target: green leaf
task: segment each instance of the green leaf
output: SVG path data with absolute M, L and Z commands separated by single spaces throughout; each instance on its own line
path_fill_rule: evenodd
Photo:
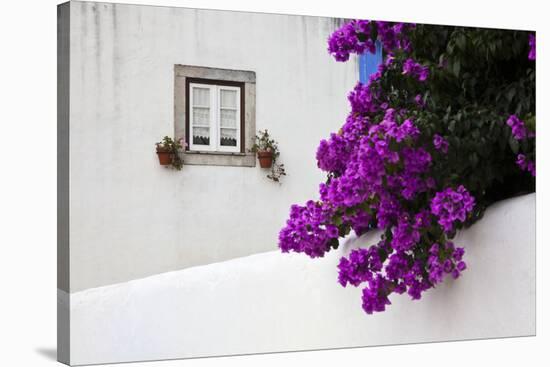
M 455 60 L 452 67 L 452 72 L 457 78 L 460 74 L 461 66 L 460 60 L 456 59 Z
M 472 166 L 473 167 L 475 168 L 478 164 L 479 160 L 477 154 L 475 153 L 471 153 L 470 156 L 470 162 Z
M 519 144 L 517 140 L 512 136 L 510 136 L 509 141 L 508 139 L 509 145 L 511 149 L 514 154 L 518 154 L 519 148 Z
M 466 48 L 466 38 L 464 34 L 460 34 L 455 40 L 457 47 L 462 51 L 464 51 Z
M 456 121 L 457 120 L 451 120 L 448 126 L 448 129 L 451 133 L 455 131 Z
M 512 88 L 507 91 L 506 96 L 509 102 L 511 102 L 516 94 L 516 90 L 513 88 Z

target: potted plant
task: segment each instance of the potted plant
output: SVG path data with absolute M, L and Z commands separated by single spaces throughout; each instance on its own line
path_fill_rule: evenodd
M 251 149 L 251 151 L 256 153 L 259 161 L 261 168 L 271 168 L 274 160 L 279 153 L 278 149 L 277 142 L 272 139 L 269 134 L 267 129 L 263 131 L 259 131 L 259 135 L 256 135 L 255 142 Z
M 176 141 L 169 137 L 165 136 L 162 141 L 156 143 L 156 151 L 159 161 L 160 165 L 167 166 L 171 166 L 180 171 L 183 165 L 183 161 L 179 154 L 180 151 L 186 144 L 183 138 Z
M 264 150 L 266 151 L 258 151 L 257 153 L 261 168 L 271 168 L 273 163 L 273 152 L 268 150 Z
M 278 164 L 277 159 L 280 154 L 278 147 L 278 143 L 270 136 L 267 129 L 262 131 L 260 130 L 258 135 L 255 138 L 255 142 L 250 151 L 256 153 L 260 164 L 260 168 L 271 168 L 271 174 L 267 175 L 268 178 L 276 182 L 279 182 L 280 177 L 286 174 L 283 164 Z

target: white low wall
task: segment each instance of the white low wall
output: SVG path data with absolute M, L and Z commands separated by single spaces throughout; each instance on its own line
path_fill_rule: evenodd
M 71 293 L 71 364 L 81 364 L 299 350 L 497 337 L 534 335 L 535 331 L 535 194 L 499 202 L 488 209 L 484 218 L 472 227 L 458 235 L 455 242 L 466 249 L 467 270 L 456 282 L 450 279 L 437 288 L 426 293 L 421 301 L 412 301 L 406 296 L 393 296 L 386 312 L 367 316 L 361 308 L 361 288 L 342 288 L 337 282 L 337 261 L 353 248 L 374 243 L 376 234 L 347 239 L 340 248 L 322 259 L 313 260 L 302 254 L 282 254 L 276 251 L 154 276 L 119 284 Z

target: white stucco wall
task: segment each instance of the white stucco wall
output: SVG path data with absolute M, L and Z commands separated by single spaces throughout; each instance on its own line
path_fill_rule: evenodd
M 341 126 L 348 110 L 346 95 L 358 78 L 355 62 L 337 63 L 326 52 L 326 40 L 338 22 L 329 18 L 277 15 L 72 1 L 70 9 L 70 288 L 72 292 L 160 273 L 276 249 L 277 230 L 284 224 L 290 205 L 316 196 L 323 175 L 316 167 L 314 156 L 319 140 Z M 158 164 L 153 144 L 174 131 L 174 64 L 205 66 L 256 71 L 256 129 L 268 129 L 280 144 L 282 161 L 289 172 L 282 185 L 274 184 L 265 178 L 266 172 L 258 168 L 187 166 L 180 172 L 165 169 Z
M 352 287 L 342 288 L 337 282 L 337 262 L 353 248 L 378 242 L 376 233 L 344 240 L 338 250 L 330 252 L 325 258 L 313 260 L 302 254 L 283 254 L 276 251 L 193 268 L 71 294 L 71 364 L 99 363 L 330 348 L 530 335 L 535 335 L 535 193 L 497 203 L 488 209 L 483 219 L 470 228 L 459 233 L 455 242 L 466 249 L 465 259 L 469 267 L 458 280 L 450 279 L 426 293 L 420 301 L 411 301 L 407 295 L 394 295 L 390 297 L 392 303 L 383 314 L 366 315 L 361 308 L 361 289 Z

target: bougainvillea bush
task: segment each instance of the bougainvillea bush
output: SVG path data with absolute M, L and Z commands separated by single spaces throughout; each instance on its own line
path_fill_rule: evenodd
M 353 20 L 346 23 L 332 34 L 328 41 L 328 52 L 339 62 L 349 61 L 350 54 L 374 53 L 377 41 L 383 49 L 384 61 L 366 84 L 358 83 L 348 96 L 351 110 L 340 130 L 321 141 L 317 151 L 318 167 L 327 173 L 327 181 L 319 185 L 319 197 L 302 205 L 293 205 L 285 227 L 279 233 L 279 247 L 284 252 L 302 252 L 316 259 L 339 246 L 339 239 L 354 231 L 358 236 L 376 228 L 382 231 L 380 242 L 369 247 L 356 249 L 340 260 L 338 267 L 338 281 L 343 286 L 363 287 L 362 305 L 365 313 L 381 312 L 390 304 L 390 295 L 407 293 L 414 300 L 420 299 L 423 292 L 435 287 L 447 277 L 458 278 L 467 267 L 465 250 L 452 242 L 456 232 L 481 218 L 486 207 L 497 200 L 535 191 L 535 36 L 530 32 Z

